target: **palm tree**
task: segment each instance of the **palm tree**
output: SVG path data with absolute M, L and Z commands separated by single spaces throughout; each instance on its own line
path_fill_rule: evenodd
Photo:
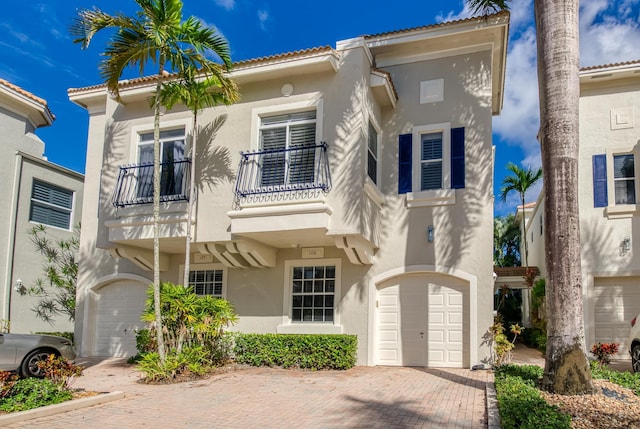
M 521 168 L 510 162 L 505 167 L 514 174 L 503 178 L 501 193 L 501 200 L 506 201 L 508 194 L 515 190 L 519 195 L 521 200 L 522 214 L 522 236 L 524 247 L 524 266 L 528 269 L 528 248 L 526 236 L 525 211 L 525 197 L 528 190 L 542 178 L 542 168 L 532 169 L 531 167 Z
M 225 76 L 224 72 L 230 70 L 232 64 L 227 41 L 211 29 L 204 26 L 193 16 L 182 21 L 183 4 L 181 0 L 135 0 L 140 9 L 133 18 L 120 13 L 114 15 L 110 15 L 96 8 L 80 10 L 71 27 L 71 33 L 75 36 L 74 43 L 81 43 L 83 48 L 87 48 L 96 32 L 106 29 L 115 29 L 115 33 L 108 42 L 99 69 L 109 91 L 120 101 L 119 80 L 127 67 L 138 68 L 141 75 L 149 64 L 157 67 L 155 95 L 153 103 L 154 111 L 153 209 L 153 247 L 154 255 L 153 282 L 158 350 L 161 362 L 165 363 L 165 350 L 162 335 L 162 323 L 160 307 L 159 238 L 160 162 L 160 93 L 165 79 L 165 71 L 183 74 L 188 70 L 200 70 L 217 78 L 224 91 L 234 86 L 232 81 Z M 209 53 L 215 53 L 223 64 L 218 64 L 208 58 Z
M 222 104 L 231 104 L 238 101 L 240 95 L 234 89 L 226 92 L 215 91 L 220 85 L 218 80 L 215 76 L 203 77 L 194 76 L 188 72 L 182 80 L 167 82 L 162 89 L 160 95 L 160 103 L 170 109 L 177 103 L 181 103 L 190 109 L 193 115 L 191 142 L 189 149 L 189 159 L 191 160 L 189 197 L 188 201 L 185 249 L 185 258 L 183 282 L 184 287 L 188 285 L 190 267 L 191 221 L 195 196 L 196 148 L 198 132 L 198 112 L 204 108 Z
M 521 230 L 513 213 L 510 213 L 505 216 L 494 218 L 494 265 L 500 267 L 509 267 L 520 266 L 521 262 L 520 253 L 520 244 Z
M 534 9 L 537 40 L 537 56 L 540 109 L 540 126 L 539 137 L 542 155 L 542 165 L 545 172 L 544 188 L 545 196 L 545 219 L 547 227 L 545 231 L 546 261 L 548 276 L 546 287 L 547 317 L 547 344 L 543 385 L 544 389 L 561 394 L 585 394 L 593 392 L 591 373 L 585 351 L 578 201 L 579 83 L 579 37 L 578 30 L 579 0 L 534 0 Z M 474 13 L 487 13 L 492 11 L 507 10 L 509 0 L 466 0 Z

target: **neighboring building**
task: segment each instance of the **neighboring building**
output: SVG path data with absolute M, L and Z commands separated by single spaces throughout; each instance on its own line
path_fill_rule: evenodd
M 197 190 L 195 215 L 190 221 L 193 232 L 191 279 L 197 293 L 227 297 L 239 313 L 238 331 L 265 333 L 344 333 L 358 336 L 358 363 L 364 365 L 472 366 L 490 356 L 482 338 L 492 323 L 492 265 L 493 173 L 492 119 L 502 108 L 509 14 L 500 14 L 338 41 L 336 47 L 315 48 L 236 63 L 232 76 L 241 87 L 241 102 L 206 110 L 197 116 L 211 142 L 200 139 L 196 161 Z M 89 111 L 86 193 L 81 248 L 76 339 L 82 356 L 123 356 L 135 353 L 135 334 L 152 274 L 152 214 L 149 165 L 154 120 L 147 100 L 156 85 L 151 77 L 120 82 L 122 104 L 109 97 L 104 85 L 69 90 L 69 98 Z M 183 108 L 167 112 L 161 117 L 162 138 L 161 280 L 182 283 L 190 160 L 185 159 L 185 142 L 192 131 L 191 113 Z
M 34 285 L 38 278 L 44 278 L 42 267 L 45 261 L 35 248 L 27 232 L 37 223 L 46 224 L 49 235 L 59 238 L 67 238 L 72 235 L 73 226 L 81 221 L 83 175 L 47 161 L 44 155 L 44 143 L 35 133 L 37 128 L 52 125 L 54 118 L 46 101 L 23 89 L 0 78 L 0 143 L 2 150 L 0 161 L 0 182 L 5 184 L 5 190 L 0 197 L 0 243 L 3 247 L 1 254 L 0 282 L 2 293 L 0 299 L 3 323 L 9 323 L 11 332 L 22 333 L 45 331 L 73 331 L 74 325 L 66 316 L 57 317 L 54 325 L 39 319 L 33 309 L 38 299 L 19 293 Z
M 640 312 L 640 213 L 638 180 L 640 173 L 634 159 L 640 158 L 640 123 L 634 118 L 640 115 L 640 61 L 631 62 L 583 68 L 580 73 L 581 92 L 580 99 L 579 198 L 583 290 L 585 300 L 584 311 L 586 342 L 589 349 L 595 342 L 616 342 L 621 344 L 618 357 L 629 358 L 627 342 L 631 320 Z M 529 263 L 539 267 L 543 277 L 547 277 L 544 256 L 544 195 L 541 195 L 527 226 L 527 237 L 535 238 L 529 247 Z

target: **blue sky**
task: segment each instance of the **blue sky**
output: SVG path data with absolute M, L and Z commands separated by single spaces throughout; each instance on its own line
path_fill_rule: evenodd
M 46 142 L 45 154 L 50 161 L 84 173 L 88 116 L 85 111 L 68 100 L 67 89 L 101 83 L 97 68 L 107 35 L 99 35 L 88 50 L 83 50 L 71 40 L 68 28 L 78 9 L 97 7 L 108 13 L 123 12 L 130 15 L 136 11 L 134 0 L 50 0 L 23 3 L 4 8 L 0 23 L 0 76 L 47 100 L 57 119 L 52 126 L 41 129 L 36 133 Z M 185 0 L 185 16 L 194 15 L 208 25 L 216 28 L 229 41 L 234 61 L 249 59 L 318 46 L 335 46 L 336 41 L 358 36 L 427 25 L 447 20 L 466 18 L 470 15 L 462 0 L 432 1 L 328 0 L 315 4 L 284 0 Z M 536 82 L 536 64 L 535 31 L 533 27 L 533 0 L 512 0 L 512 10 L 504 106 L 502 114 L 494 119 L 494 144 L 496 148 L 495 194 L 498 195 L 507 162 L 536 167 L 540 165 L 539 145 L 536 140 L 538 125 L 538 96 Z M 582 2 L 580 13 L 581 66 L 589 66 L 640 59 L 640 0 L 588 0 Z M 514 193 L 505 203 L 496 198 L 495 212 L 499 215 L 514 211 L 519 199 Z M 536 186 L 527 197 L 527 202 L 535 200 L 540 188 Z

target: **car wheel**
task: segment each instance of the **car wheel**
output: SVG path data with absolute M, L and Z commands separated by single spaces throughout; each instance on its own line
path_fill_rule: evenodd
M 638 373 L 640 373 L 640 344 L 637 344 L 633 346 L 631 355 L 633 372 Z
M 42 378 L 44 377 L 44 373 L 42 369 L 38 367 L 38 362 L 44 361 L 48 359 L 51 354 L 55 354 L 50 351 L 42 350 L 35 350 L 28 354 L 26 358 L 23 361 L 21 368 L 21 372 L 22 376 L 27 377 L 33 377 Z

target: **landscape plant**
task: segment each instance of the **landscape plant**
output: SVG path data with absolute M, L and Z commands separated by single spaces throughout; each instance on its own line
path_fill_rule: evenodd
M 619 343 L 603 343 L 599 342 L 593 345 L 590 352 L 595 356 L 598 363 L 602 366 L 610 364 L 611 358 L 614 354 L 618 353 L 619 347 Z
M 162 336 L 167 348 L 166 358 L 163 362 L 153 346 L 156 337 L 155 332 L 154 295 L 153 286 L 149 288 L 145 311 L 141 319 L 148 323 L 149 329 L 139 332 L 137 336 L 137 344 L 141 353 L 138 363 L 147 381 L 173 380 L 187 377 L 203 375 L 214 366 L 223 364 L 230 353 L 230 343 L 224 340 L 225 329 L 237 322 L 238 318 L 232 304 L 227 300 L 209 295 L 197 295 L 192 288 L 163 282 L 160 289 L 162 323 L 163 329 Z
M 537 388 L 543 374 L 543 368 L 533 365 L 503 365 L 495 369 L 495 386 L 501 425 L 502 429 L 537 429 L 542 428 L 569 429 L 571 425 L 571 417 L 561 412 L 559 408 L 548 404 L 540 394 Z
M 518 335 L 521 335 L 524 329 L 518 323 L 510 325 L 510 331 L 513 336 L 512 340 L 509 340 L 505 332 L 504 322 L 500 316 L 496 316 L 494 319 L 494 323 L 489 329 L 489 336 L 492 342 L 493 358 L 493 362 L 494 366 L 498 367 L 509 363 L 511 359 L 511 351 L 515 346 L 515 342 Z
M 83 374 L 83 367 L 70 362 L 61 356 L 57 356 L 54 354 L 50 354 L 46 360 L 37 363 L 38 367 L 42 370 L 44 377 L 52 382 L 64 390 L 68 390 L 76 379 Z
M 28 230 L 29 237 L 35 248 L 45 259 L 42 269 L 45 278 L 38 278 L 33 286 L 26 288 L 20 288 L 19 293 L 37 297 L 38 300 L 33 309 L 37 317 L 49 323 L 54 324 L 56 316 L 62 315 L 67 317 L 69 321 L 75 321 L 76 292 L 78 269 L 77 257 L 79 250 L 80 225 L 75 226 L 72 237 L 66 239 L 56 238 L 49 234 L 45 225 L 38 224 Z
M 6 396 L 0 398 L 0 411 L 9 412 L 13 412 L 22 411 L 63 402 L 72 399 L 73 395 L 71 391 L 65 389 L 48 379 L 28 378 L 24 378 L 16 381 L 11 388 Z
M 314 370 L 329 369 L 345 370 L 353 367 L 356 363 L 357 339 L 356 335 L 285 334 L 249 334 L 239 333 L 234 335 L 235 345 L 234 351 L 236 362 L 256 366 L 261 366 L 310 369 Z

